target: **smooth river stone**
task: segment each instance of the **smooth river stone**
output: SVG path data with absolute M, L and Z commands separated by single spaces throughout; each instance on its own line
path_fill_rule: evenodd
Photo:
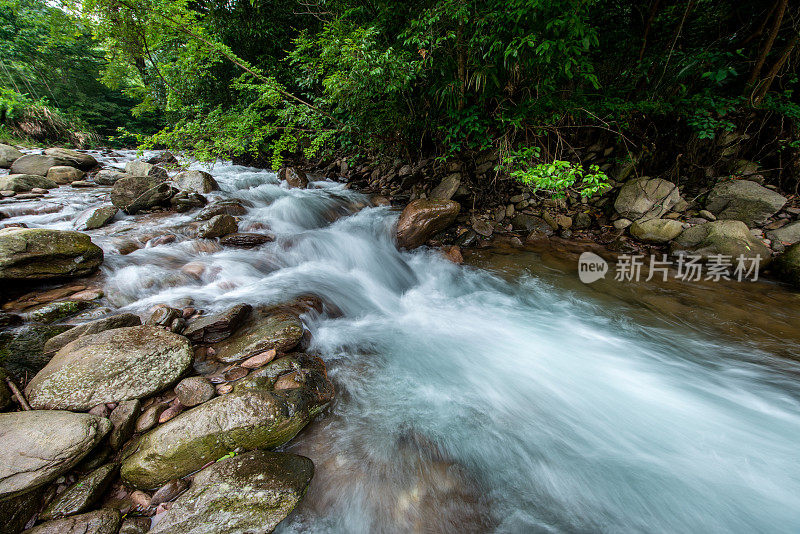
M 0 414 L 0 500 L 4 500 L 50 482 L 70 469 L 89 453 L 110 430 L 111 424 L 107 419 L 87 414 L 81 414 L 63 411 L 35 410 Z
M 65 346 L 56 353 L 50 363 L 33 378 L 25 390 L 32 407 L 45 409 L 64 409 L 82 411 L 101 404 L 147 397 L 175 383 L 191 365 L 193 354 L 188 338 L 149 325 L 114 329 L 91 335 L 81 337 Z
M 228 363 L 246 359 L 258 353 L 274 349 L 279 352 L 287 352 L 297 345 L 303 335 L 303 324 L 295 314 L 278 312 L 265 317 L 257 315 L 249 320 L 247 325 L 241 328 L 232 336 L 218 345 L 215 358 L 222 362 Z

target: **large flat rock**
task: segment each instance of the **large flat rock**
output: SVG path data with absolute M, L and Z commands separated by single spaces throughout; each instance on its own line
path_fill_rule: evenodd
M 103 250 L 93 243 L 88 235 L 77 232 L 32 228 L 9 227 L 0 230 L 0 282 L 8 280 L 45 280 L 85 276 L 92 273 L 98 269 L 103 260 Z

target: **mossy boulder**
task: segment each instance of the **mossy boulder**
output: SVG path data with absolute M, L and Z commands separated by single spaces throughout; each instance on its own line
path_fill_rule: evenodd
M 160 328 L 148 326 L 139 326 L 114 329 L 81 337 L 60 349 L 51 360 L 31 381 L 25 390 L 32 407 L 44 409 L 86 410 L 99 404 L 147 397 L 175 383 L 191 365 L 193 354 L 188 339 Z
M 671 248 L 672 253 L 688 252 L 700 256 L 705 259 L 713 255 L 720 255 L 731 256 L 734 262 L 741 255 L 747 258 L 754 258 L 760 255 L 762 267 L 771 259 L 771 250 L 754 236 L 744 222 L 736 220 L 720 220 L 697 225 L 684 230 L 672 243 Z
M 138 160 L 127 162 L 124 169 L 126 173 L 133 176 L 148 176 L 157 178 L 162 181 L 168 179 L 168 174 L 166 170 L 154 164 Z
M 118 207 L 113 206 L 103 206 L 95 208 L 90 208 L 81 213 L 75 220 L 73 224 L 76 230 L 83 231 L 97 229 L 107 224 L 112 221 L 118 212 Z
M 237 232 L 238 228 L 238 224 L 236 220 L 232 215 L 222 214 L 213 217 L 198 227 L 198 237 L 205 238 L 211 238 L 222 237 Z
M 291 440 L 331 399 L 322 402 L 311 388 L 297 388 L 277 393 L 259 385 L 214 398 L 181 414 L 144 435 L 132 448 L 134 452 L 124 460 L 121 471 L 122 479 L 135 487 L 145 489 L 158 487 L 173 479 L 182 477 L 236 449 L 248 450 L 277 447 Z
M 297 315 L 287 312 L 276 312 L 267 314 L 255 313 L 230 337 L 217 346 L 217 353 L 215 357 L 220 361 L 228 363 L 243 360 L 257 353 L 274 349 L 279 352 L 286 352 L 295 347 L 303 336 L 303 325 Z
M 733 180 L 717 184 L 708 194 L 706 208 L 715 215 L 718 219 L 743 221 L 748 227 L 760 225 L 780 210 L 787 201 L 785 197 L 755 182 L 747 180 Z
M 77 168 L 69 166 L 54 166 L 49 169 L 47 173 L 47 178 L 58 184 L 70 184 L 76 181 L 83 180 L 85 176 L 84 172 Z
M 173 194 L 173 188 L 160 177 L 148 176 L 127 176 L 115 181 L 110 196 L 112 204 L 126 213 L 131 214 L 166 203 Z
M 0 190 L 6 191 L 23 192 L 29 191 L 35 188 L 48 189 L 58 188 L 58 184 L 49 178 L 42 176 L 30 174 L 10 174 L 5 176 L 0 176 Z
M 48 483 L 70 469 L 95 447 L 111 428 L 110 422 L 104 418 L 88 414 L 81 414 L 64 411 L 34 410 L 0 414 L 0 489 L 0 501 L 21 494 Z
M 37 374 L 49 361 L 51 356 L 44 353 L 44 348 L 48 340 L 70 329 L 69 325 L 53 325 L 30 323 L 18 327 L 10 328 L 0 331 L 0 364 L 11 374 L 19 380 Z
M 152 531 L 155 534 L 218 534 L 241 533 L 270 533 L 291 512 L 304 496 L 314 473 L 313 462 L 305 457 L 293 454 L 262 451 L 253 451 L 219 461 L 196 475 L 190 489 L 178 498 Z
M 435 234 L 449 227 L 455 220 L 460 210 L 460 205 L 452 200 L 431 200 L 419 199 L 413 201 L 406 206 L 400 216 L 397 227 L 396 235 L 399 246 L 404 248 L 411 249 L 422 245 Z
M 12 280 L 48 280 L 64 278 L 71 278 L 89 275 L 98 269 L 103 260 L 103 250 L 93 243 L 88 235 L 77 232 L 45 229 L 9 227 L 0 230 L 0 282 Z
M 44 353 L 49 354 L 53 354 L 69 343 L 77 339 L 82 336 L 94 334 L 113 329 L 125 327 L 140 326 L 142 322 L 137 315 L 126 313 L 93 320 L 76 326 L 64 332 L 52 337 L 45 342 L 43 348 Z
M 118 466 L 114 464 L 107 464 L 94 470 L 76 482 L 52 501 L 39 517 L 40 520 L 50 520 L 75 515 L 87 511 L 102 495 L 116 474 Z
M 120 511 L 112 508 L 104 508 L 104 509 L 69 517 L 46 522 L 25 531 L 23 534 L 118 534 L 122 519 Z
M 131 176 L 119 170 L 111 169 L 104 169 L 99 171 L 95 174 L 93 178 L 94 182 L 99 185 L 103 185 L 107 186 L 114 185 L 119 179 Z
M 800 243 L 791 246 L 780 255 L 776 259 L 773 266 L 782 279 L 800 289 Z

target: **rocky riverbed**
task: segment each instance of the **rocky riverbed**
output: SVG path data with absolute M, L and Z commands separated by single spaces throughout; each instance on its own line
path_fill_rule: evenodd
M 614 256 L 567 230 L 565 215 L 534 214 L 527 198 L 493 222 L 461 206 L 454 178 L 394 211 L 389 198 L 364 195 L 335 180 L 315 179 L 292 167 L 278 173 L 226 164 L 209 169 L 183 164 L 167 153 L 45 151 L 25 155 L 0 146 L 0 165 L 11 169 L 0 177 L 0 303 L 0 518 L 0 532 L 272 532 L 431 532 L 630 529 L 675 530 L 703 527 L 723 531 L 743 522 L 756 529 L 790 524 L 800 481 L 786 454 L 800 427 L 799 391 L 789 383 L 796 354 L 795 292 L 775 283 L 656 283 L 636 292 L 607 280 L 588 292 L 570 283 L 579 248 Z M 628 219 L 634 246 L 712 256 L 756 253 L 782 267 L 774 272 L 792 281 L 794 210 L 786 197 L 746 180 L 723 182 L 707 195 L 705 210 L 690 206 L 675 187 L 653 178 L 628 181 L 611 194 L 618 220 Z M 595 306 L 617 308 L 637 303 L 630 322 L 604 317 Z M 747 462 L 759 463 L 770 484 L 754 480 Z M 760 506 L 768 496 L 785 505 L 779 510 Z M 650 417 L 681 430 L 672 432 L 649 422 Z M 741 331 L 752 341 L 745 356 Z M 707 495 L 702 507 L 691 495 Z

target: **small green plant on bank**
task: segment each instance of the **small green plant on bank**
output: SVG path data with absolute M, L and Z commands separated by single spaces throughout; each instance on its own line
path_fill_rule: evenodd
M 525 147 L 511 152 L 503 160 L 503 165 L 511 177 L 531 189 L 533 193 L 545 192 L 551 194 L 553 198 L 563 198 L 569 192 L 575 192 L 584 197 L 590 197 L 596 194 L 601 193 L 610 188 L 609 177 L 595 165 L 590 165 L 587 172 L 582 165 L 562 160 L 555 160 L 549 163 L 532 163 L 540 157 L 541 151 L 539 147 Z

